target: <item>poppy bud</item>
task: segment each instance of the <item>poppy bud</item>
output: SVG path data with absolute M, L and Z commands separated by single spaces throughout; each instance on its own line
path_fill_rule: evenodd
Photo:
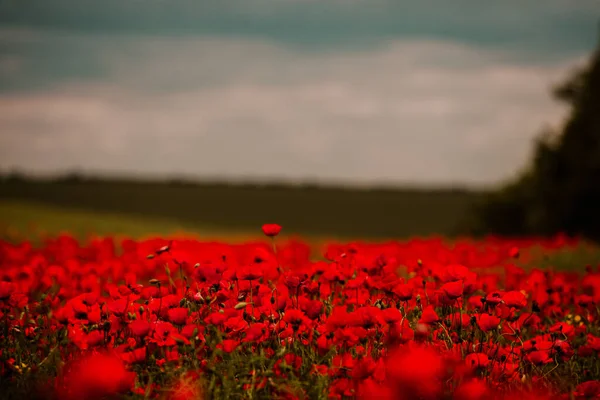
M 159 255 L 163 253 L 168 252 L 170 249 L 170 245 L 167 245 L 160 248 L 160 249 L 156 251 L 156 254 Z

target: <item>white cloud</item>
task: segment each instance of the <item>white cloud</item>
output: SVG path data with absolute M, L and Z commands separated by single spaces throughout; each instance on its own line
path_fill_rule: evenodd
M 45 91 L 0 94 L 0 169 L 19 167 L 39 173 L 80 167 L 88 170 L 151 173 L 177 173 L 204 176 L 337 180 L 371 183 L 385 181 L 433 184 L 455 182 L 478 184 L 504 179 L 523 165 L 529 153 L 531 140 L 545 123 L 558 124 L 565 111 L 549 97 L 549 89 L 577 60 L 570 59 L 548 64 L 520 61 L 514 54 L 440 41 L 394 41 L 371 51 L 307 52 L 260 40 L 212 38 L 156 38 L 137 36 L 123 38 L 62 36 L 57 39 L 96 57 L 104 74 L 79 81 L 64 81 Z

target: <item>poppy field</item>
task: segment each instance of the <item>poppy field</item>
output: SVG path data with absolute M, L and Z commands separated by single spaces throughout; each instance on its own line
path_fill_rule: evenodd
M 19 399 L 400 399 L 600 399 L 600 308 L 600 265 L 572 265 L 570 270 L 542 267 L 536 251 L 548 255 L 582 246 L 578 240 L 561 237 L 550 239 L 460 239 L 450 243 L 438 238 L 379 243 L 327 243 L 318 247 L 299 240 L 279 238 L 280 225 L 263 225 L 264 239 L 240 243 L 206 242 L 188 238 L 131 240 L 111 237 L 82 242 L 67 234 L 45 239 L 41 245 L 0 241 L 0 397 Z

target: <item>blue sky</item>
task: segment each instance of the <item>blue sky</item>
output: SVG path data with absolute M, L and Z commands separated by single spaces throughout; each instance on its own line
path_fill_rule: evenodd
M 507 179 L 526 163 L 533 137 L 545 126 L 559 126 L 566 111 L 549 97 L 550 88 L 584 60 L 595 44 L 600 13 L 600 0 L 550 0 L 539 2 L 454 0 L 397 1 L 385 0 L 246 0 L 195 1 L 189 0 L 8 0 L 0 3 L 0 169 L 50 174 L 76 169 L 91 172 L 153 175 L 178 174 L 199 177 L 306 180 L 363 184 L 402 183 L 484 185 Z

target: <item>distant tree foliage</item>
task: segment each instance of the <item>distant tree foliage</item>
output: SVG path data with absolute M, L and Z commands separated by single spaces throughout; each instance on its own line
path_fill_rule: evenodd
M 546 131 L 537 139 L 532 159 L 528 168 L 517 178 L 499 190 L 487 194 L 476 206 L 468 225 L 472 234 L 495 234 L 512 236 L 529 235 L 551 235 L 561 232 L 573 236 L 581 236 L 600 242 L 600 41 L 587 65 L 574 73 L 567 81 L 555 88 L 553 93 L 556 98 L 569 104 L 571 112 L 560 132 Z

